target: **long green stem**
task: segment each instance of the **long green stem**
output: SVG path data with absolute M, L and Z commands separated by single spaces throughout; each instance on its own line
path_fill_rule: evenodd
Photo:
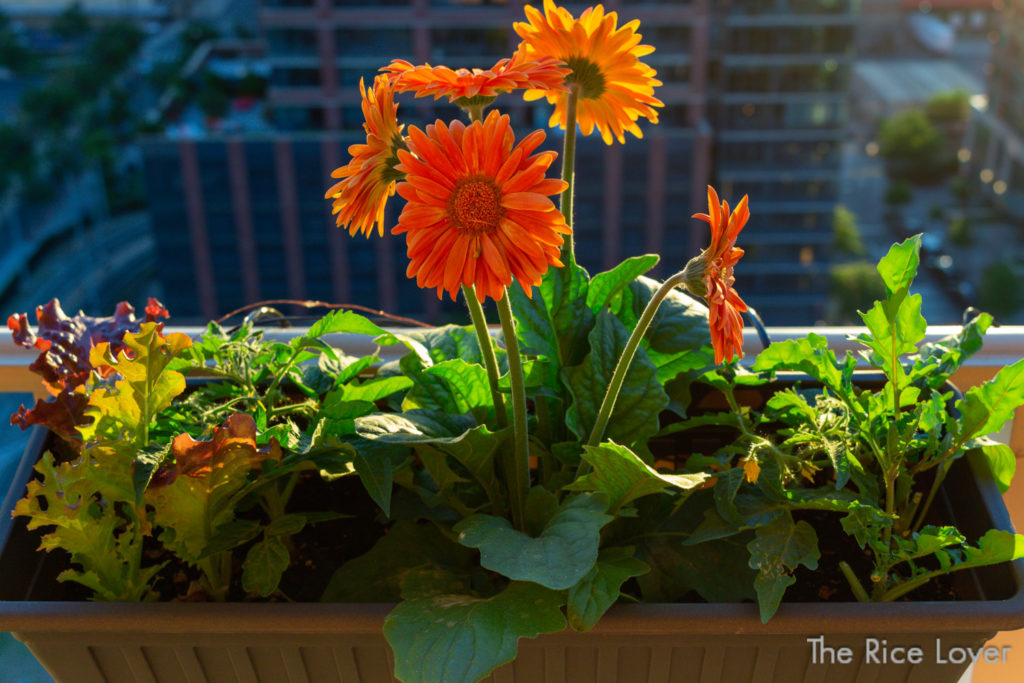
M 566 223 L 571 228 L 573 224 L 573 207 L 574 175 L 578 100 L 579 96 L 578 86 L 573 86 L 568 98 L 564 144 L 562 158 L 562 178 L 569 186 L 561 193 L 560 208 Z M 568 264 L 565 257 L 570 256 L 574 259 L 574 240 L 572 234 L 566 236 L 562 249 L 563 261 Z
M 477 337 L 487 374 L 499 428 L 507 427 L 508 419 L 503 398 L 499 388 L 499 379 L 500 373 L 493 342 L 487 327 L 484 311 L 473 287 L 462 285 L 463 295 L 466 301 Z
M 496 303 L 504 337 L 508 359 L 512 404 L 514 450 L 512 459 L 506 459 L 506 471 L 514 526 L 523 531 L 525 527 L 525 500 L 529 485 L 529 452 L 525 384 L 514 319 L 507 289 L 503 297 Z
M 628 341 L 618 361 L 600 407 L 598 415 L 587 442 L 588 446 L 597 446 L 603 438 L 607 425 L 612 413 L 624 380 L 639 345 L 662 301 L 675 287 L 684 283 L 685 279 L 684 273 L 680 272 L 667 279 L 655 293 L 645 308 Z M 589 466 L 584 460 L 580 466 L 580 474 L 589 470 Z
M 856 599 L 861 602 L 869 602 L 870 598 L 863 586 L 847 562 L 843 561 L 839 563 L 840 569 L 847 580 Z

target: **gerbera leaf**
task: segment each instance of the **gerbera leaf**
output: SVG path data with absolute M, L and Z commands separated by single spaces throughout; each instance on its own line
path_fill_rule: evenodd
M 518 323 L 518 336 L 525 346 L 536 353 L 549 357 L 563 367 L 578 364 L 587 353 L 587 336 L 594 325 L 594 314 L 587 305 L 587 294 L 589 286 L 589 276 L 583 268 L 575 264 L 570 256 L 563 268 L 550 269 L 532 297 L 527 297 L 521 286 L 510 287 L 512 308 Z
M 642 256 L 632 257 L 627 259 L 611 270 L 597 274 L 592 279 L 587 292 L 587 304 L 595 314 L 614 299 L 620 295 L 621 290 L 638 277 L 645 274 L 658 263 L 660 257 L 655 254 L 647 254 Z
M 588 438 L 618 360 L 629 338 L 629 332 L 623 324 L 606 309 L 597 316 L 597 323 L 589 337 L 591 350 L 582 363 L 563 370 L 563 379 L 573 396 L 573 402 L 567 414 L 566 424 L 584 441 Z M 659 430 L 659 413 L 669 405 L 669 398 L 657 377 L 657 369 L 641 347 L 637 352 L 628 370 L 613 411 L 604 438 L 621 444 L 635 451 L 644 450 L 647 438 Z
M 479 598 L 464 594 L 435 594 L 404 600 L 385 619 L 384 633 L 395 655 L 395 675 L 406 683 L 445 681 L 452 683 L 476 683 L 496 667 L 515 658 L 519 639 L 562 630 L 566 623 L 561 608 L 565 601 L 564 593 L 550 590 L 531 582 L 515 582 L 491 598 Z

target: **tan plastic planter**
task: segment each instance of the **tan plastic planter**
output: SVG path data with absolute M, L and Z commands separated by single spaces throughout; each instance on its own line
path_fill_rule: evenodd
M 1024 561 L 962 574 L 961 592 L 978 598 L 953 602 L 904 602 L 893 604 L 784 604 L 768 625 L 762 625 L 755 604 L 662 604 L 616 605 L 590 634 L 567 631 L 520 643 L 518 660 L 497 670 L 489 680 L 501 682 L 728 683 L 956 682 L 969 663 L 962 647 L 976 650 L 998 631 L 1024 627 Z M 150 604 L 61 602 L 53 599 L 56 557 L 34 552 L 35 543 L 20 521 L 13 526 L 0 560 L 0 630 L 10 630 L 32 650 L 57 681 L 66 683 L 299 682 L 380 683 L 391 679 L 390 652 L 380 632 L 389 604 Z M 983 460 L 958 463 L 946 481 L 954 483 L 945 502 L 959 527 L 971 538 L 992 527 L 1010 529 L 1009 517 Z M 920 647 L 921 663 L 892 663 L 909 653 L 897 647 Z M 837 655 L 816 653 L 808 639 L 822 636 Z M 36 434 L 26 454 L 30 465 L 37 456 L 43 439 Z M 850 647 L 849 663 L 840 662 L 840 647 Z M 875 656 L 867 654 L 868 638 L 876 639 Z M 1011 653 L 1006 666 L 1011 667 L 1020 653 Z

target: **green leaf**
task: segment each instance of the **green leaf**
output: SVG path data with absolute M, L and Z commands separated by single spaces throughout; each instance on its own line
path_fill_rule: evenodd
M 985 533 L 979 541 L 976 549 L 964 544 L 965 564 L 972 567 L 982 566 L 1015 560 L 1024 557 L 1024 535 L 1014 533 L 1007 531 L 993 529 Z
M 132 479 L 136 496 L 136 502 L 141 502 L 144 493 L 157 469 L 168 457 L 170 450 L 169 444 L 154 443 L 136 453 L 134 464 L 132 468 Z
M 589 631 L 607 610 L 619 597 L 622 584 L 628 579 L 648 572 L 650 568 L 643 562 L 635 558 L 633 548 L 618 547 L 602 550 L 597 563 L 586 576 L 570 589 L 567 604 L 567 615 L 570 626 L 578 631 Z
M 1015 473 L 1016 457 L 1013 451 L 1008 445 L 996 442 L 986 438 L 974 439 L 968 444 L 969 450 L 978 450 L 984 455 L 988 463 L 994 479 L 999 487 L 1001 493 L 1006 493 L 1011 483 Z
M 404 683 L 476 683 L 498 666 L 515 659 L 519 638 L 533 638 L 543 633 L 556 632 L 565 628 L 565 619 L 561 611 L 564 600 L 562 594 L 531 583 L 514 582 L 499 594 L 489 598 L 478 598 L 465 595 L 436 595 L 403 601 L 385 618 L 384 633 L 394 653 L 395 676 Z
M 447 360 L 460 359 L 471 364 L 483 364 L 483 359 L 477 337 L 472 327 L 464 327 L 453 325 L 410 330 L 405 332 L 404 336 L 421 344 L 427 349 L 430 359 L 435 363 L 440 363 Z M 503 349 L 496 349 L 500 369 L 507 369 L 507 357 Z
M 644 336 L 643 346 L 652 362 L 658 370 L 659 381 L 665 383 L 688 372 L 696 377 L 716 367 L 708 325 L 708 309 L 702 302 L 677 289 L 670 292 L 662 302 Z M 630 283 L 610 304 L 610 309 L 628 330 L 634 329 L 645 307 L 661 284 L 650 278 L 641 276 Z M 692 378 L 682 382 L 687 386 Z
M 689 492 L 701 485 L 709 478 L 709 474 L 662 474 L 644 462 L 629 449 L 612 442 L 607 442 L 597 447 L 584 446 L 583 459 L 592 465 L 593 471 L 563 488 L 576 491 L 597 491 L 605 494 L 611 502 L 608 509 L 616 511 L 637 498 L 662 491 L 669 487 Z
M 482 566 L 516 581 L 530 581 L 557 590 L 568 589 L 587 574 L 597 559 L 600 540 L 599 530 L 613 518 L 604 513 L 607 504 L 600 497 L 584 494 L 567 500 L 538 537 L 534 538 L 512 528 L 507 519 L 479 514 L 464 520 L 454 527 L 463 546 L 480 549 Z
M 621 290 L 638 277 L 645 274 L 659 262 L 660 258 L 657 254 L 647 254 L 642 256 L 630 257 L 611 270 L 597 274 L 591 280 L 586 297 L 587 306 L 596 314 L 620 294 Z
M 591 350 L 581 365 L 564 369 L 564 379 L 574 399 L 566 418 L 567 425 L 584 442 L 588 439 L 618 360 L 629 338 L 629 332 L 615 316 L 605 310 L 598 315 L 597 323 L 590 335 Z M 646 445 L 647 438 L 659 430 L 659 413 L 669 405 L 669 398 L 657 377 L 657 370 L 642 348 L 638 348 L 627 373 L 604 435 L 605 438 L 635 449 L 637 444 Z
M 352 311 L 346 310 L 336 310 L 328 313 L 321 319 L 310 326 L 305 336 L 309 339 L 316 339 L 326 334 L 337 333 L 362 334 L 372 336 L 389 335 L 386 331 L 365 317 Z
M 412 410 L 401 413 L 378 413 L 355 419 L 356 433 L 365 438 L 393 443 L 407 443 L 442 442 L 446 439 L 450 440 L 460 436 L 477 425 L 472 419 L 465 416 L 448 414 L 427 410 Z
M 234 520 L 218 526 L 214 534 L 210 539 L 199 559 L 203 559 L 232 549 L 250 541 L 258 535 L 262 528 L 260 523 L 255 520 Z
M 365 489 L 370 496 L 386 515 L 390 515 L 390 510 L 393 481 L 392 444 L 367 440 L 363 440 L 356 448 L 356 454 L 352 461 L 355 469 Z
M 785 515 L 755 530 L 755 538 L 746 546 L 750 552 L 749 566 L 759 572 L 754 584 L 757 592 L 762 622 L 766 623 L 776 611 L 787 587 L 796 582 L 790 574 L 801 564 L 810 569 L 816 569 L 820 555 L 815 531 L 811 525 L 802 520 L 794 524 L 790 516 Z
M 594 316 L 587 304 L 589 278 L 585 270 L 574 263 L 570 257 L 564 267 L 549 269 L 545 275 L 540 286 L 533 289 L 531 297 L 527 297 L 521 285 L 513 284 L 509 289 L 510 301 L 517 324 L 517 335 L 527 349 L 547 357 L 562 367 L 578 364 L 585 354 L 587 336 L 593 324 Z
M 752 369 L 756 372 L 776 372 L 782 370 L 788 370 L 804 372 L 821 382 L 835 393 L 845 395 L 849 393 L 849 380 L 856 362 L 852 356 L 847 356 L 841 365 L 834 352 L 829 346 L 827 338 L 811 332 L 804 338 L 787 340 L 773 343 L 758 354 Z
M 456 413 L 472 413 L 481 424 L 494 409 L 486 368 L 480 365 L 468 363 L 460 358 L 440 362 L 424 371 L 426 374 L 441 378 L 447 386 Z
M 250 548 L 242 565 L 242 586 L 244 590 L 256 593 L 263 597 L 268 597 L 277 590 L 281 577 L 290 563 L 290 555 L 287 548 L 278 536 L 269 535 Z
M 402 579 L 409 573 L 418 570 L 442 569 L 459 571 L 472 566 L 476 553 L 455 543 L 432 523 L 419 523 L 408 521 L 400 521 L 390 528 L 368 552 L 343 564 L 333 575 L 321 599 L 326 602 L 393 602 L 400 599 Z
M 354 402 L 358 401 L 373 402 L 398 392 L 406 390 L 413 386 L 413 382 L 410 378 L 401 376 L 395 376 L 372 380 L 358 384 L 346 384 L 339 390 L 340 398 L 347 402 Z M 333 399 L 331 394 L 325 399 L 328 403 Z
M 993 379 L 983 385 L 968 390 L 963 399 L 957 401 L 956 406 L 962 416 L 955 426 L 956 438 L 963 441 L 999 431 L 1008 420 L 1012 419 L 1015 410 L 1024 404 L 1024 358 L 1011 365 L 1004 366 Z
M 920 262 L 919 254 L 921 243 L 921 235 L 915 235 L 900 243 L 892 246 L 886 256 L 882 258 L 878 264 L 877 269 L 887 290 L 887 297 L 892 298 L 902 290 L 908 290 L 915 276 Z

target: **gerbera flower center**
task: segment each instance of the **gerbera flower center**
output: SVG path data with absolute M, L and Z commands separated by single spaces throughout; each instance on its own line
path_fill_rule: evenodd
M 604 92 L 606 87 L 605 77 L 598 65 L 585 57 L 577 56 L 571 56 L 565 61 L 572 72 L 566 79 L 567 84 L 578 86 L 580 98 L 593 99 L 600 97 Z
M 501 194 L 499 189 L 491 179 L 478 177 L 464 179 L 452 190 L 447 206 L 449 218 L 459 230 L 476 235 L 483 233 L 491 233 L 498 229 L 504 211 L 501 205 Z

